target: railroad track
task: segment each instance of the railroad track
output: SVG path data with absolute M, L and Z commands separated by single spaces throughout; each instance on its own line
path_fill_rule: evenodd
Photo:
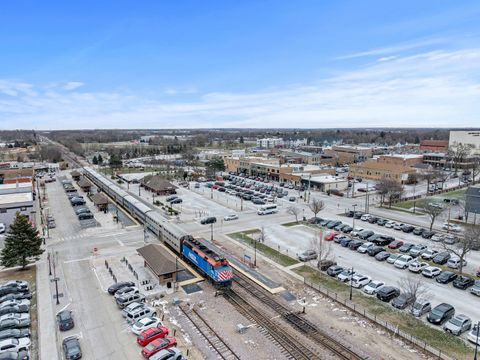
M 284 350 L 282 351 L 289 359 L 320 360 L 321 358 L 306 346 L 301 343 L 298 338 L 293 336 L 278 324 L 272 320 L 270 316 L 261 313 L 250 303 L 232 289 L 224 291 L 223 295 L 236 309 L 240 313 L 259 326 L 261 331 L 269 338 L 280 346 Z
M 227 360 L 240 360 L 240 358 L 231 348 L 214 330 L 205 320 L 198 312 L 195 308 L 184 305 L 179 307 L 186 317 L 191 321 L 201 334 L 218 354 L 222 359 Z
M 353 350 L 338 341 L 317 327 L 317 326 L 285 306 L 275 299 L 268 293 L 255 284 L 248 278 L 239 272 L 235 272 L 234 277 L 234 282 L 260 301 L 272 309 L 295 328 L 310 339 L 326 348 L 341 359 L 350 360 L 363 360 L 365 358 L 358 354 Z

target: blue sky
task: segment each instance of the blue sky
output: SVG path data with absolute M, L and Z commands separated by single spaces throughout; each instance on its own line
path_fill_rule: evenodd
M 45 1 L 3 2 L 0 9 L 0 128 L 172 128 L 195 127 L 317 127 L 410 126 L 452 127 L 480 125 L 480 4 L 476 1 L 337 1 L 219 1 L 144 1 L 139 4 L 125 1 L 93 1 L 71 2 Z

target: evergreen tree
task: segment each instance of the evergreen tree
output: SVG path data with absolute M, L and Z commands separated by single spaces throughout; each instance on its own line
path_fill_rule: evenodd
M 94 155 L 93 159 L 92 157 L 92 162 L 95 166 L 96 165 L 98 164 L 98 160 L 97 156 Z
M 97 158 L 98 164 L 102 165 L 103 163 L 103 159 L 100 153 Z
M 42 240 L 38 231 L 29 222 L 27 216 L 17 213 L 14 223 L 10 227 L 5 240 L 5 245 L 0 254 L 0 261 L 1 265 L 6 267 L 21 266 L 23 270 L 32 259 L 37 259 L 45 251 L 41 248 Z

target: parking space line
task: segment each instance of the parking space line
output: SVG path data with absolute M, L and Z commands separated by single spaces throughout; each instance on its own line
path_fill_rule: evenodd
M 103 289 L 101 281 L 95 268 L 92 268 L 93 271 L 98 281 L 100 287 L 102 291 L 105 291 L 103 292 L 107 293 L 107 290 L 105 289 Z
M 125 246 L 123 242 L 120 240 L 118 239 L 116 240 L 119 245 L 121 246 Z

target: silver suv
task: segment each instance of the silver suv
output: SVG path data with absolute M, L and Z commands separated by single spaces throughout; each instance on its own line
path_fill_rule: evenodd
M 128 313 L 127 314 L 126 319 L 129 324 L 133 324 L 138 321 L 146 317 L 156 317 L 157 313 L 155 309 L 151 307 L 147 306 L 145 306 L 141 308 L 136 308 L 136 309 Z
M 317 259 L 317 255 L 316 251 L 312 250 L 307 250 L 302 253 L 298 255 L 298 259 L 301 261 L 305 262 L 310 260 L 314 260 Z

